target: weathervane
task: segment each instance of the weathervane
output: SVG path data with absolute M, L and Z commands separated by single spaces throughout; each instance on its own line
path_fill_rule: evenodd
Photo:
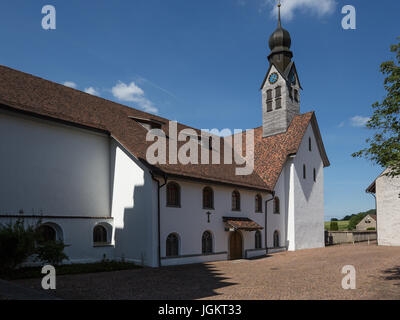
M 278 24 L 280 28 L 281 26 L 281 0 L 278 0 L 278 6 L 277 4 L 278 10 Z

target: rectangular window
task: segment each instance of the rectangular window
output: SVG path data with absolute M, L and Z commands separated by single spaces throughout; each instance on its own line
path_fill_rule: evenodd
M 279 98 L 277 99 L 276 100 L 276 109 L 278 109 L 282 108 L 282 100 L 283 99 Z
M 272 90 L 267 90 L 267 101 L 270 100 L 272 100 Z
M 275 91 L 275 96 L 276 98 L 281 97 L 281 87 L 280 86 L 276 88 Z
M 313 172 L 313 177 L 315 183 L 316 181 L 316 170 L 314 167 Z
M 272 101 L 267 101 L 266 105 L 267 103 L 267 112 L 271 112 L 273 110 L 272 107 Z

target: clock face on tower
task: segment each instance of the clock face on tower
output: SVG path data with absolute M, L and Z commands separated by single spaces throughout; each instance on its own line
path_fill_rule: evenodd
M 269 83 L 271 84 L 275 84 L 278 80 L 279 77 L 277 73 L 276 72 L 272 73 L 269 77 Z

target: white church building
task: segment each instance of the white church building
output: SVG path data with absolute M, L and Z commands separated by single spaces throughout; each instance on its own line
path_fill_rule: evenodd
M 131 261 L 151 267 L 232 259 L 251 258 L 282 250 L 291 250 L 324 247 L 324 168 L 330 165 L 324 148 L 315 113 L 300 114 L 300 82 L 290 49 L 291 41 L 289 33 L 282 27 L 279 18 L 279 25 L 270 38 L 269 69 L 261 86 L 262 100 L 262 126 L 255 129 L 254 172 L 249 175 L 235 175 L 235 164 L 170 164 L 151 165 L 146 159 L 146 151 L 151 143 L 145 140 L 149 129 L 155 128 L 162 129 L 170 140 L 175 139 L 168 135 L 168 119 L 134 109 L 0 65 L 0 223 L 4 224 L 23 218 L 27 224 L 41 221 L 48 237 L 62 240 L 67 244 L 66 253 L 72 263 L 94 262 L 104 258 Z M 190 128 L 178 122 L 178 130 Z M 212 147 L 199 143 L 199 148 Z

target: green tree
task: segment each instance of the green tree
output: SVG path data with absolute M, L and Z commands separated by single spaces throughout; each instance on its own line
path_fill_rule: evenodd
M 363 212 L 353 216 L 351 218 L 349 221 L 348 228 L 348 230 L 352 230 L 356 229 L 357 224 L 363 219 L 367 216 L 368 213 L 367 212 Z
M 400 176 L 400 37 L 398 37 L 399 43 L 391 46 L 391 51 L 396 55 L 396 62 L 392 60 L 382 63 L 380 67 L 382 74 L 386 77 L 384 81 L 384 87 L 387 92 L 386 96 L 382 102 L 377 102 L 372 106 L 374 111 L 373 115 L 367 124 L 367 128 L 375 130 L 374 136 L 366 141 L 369 146 L 367 148 L 353 154 L 352 157 L 363 157 L 385 168 L 390 168 L 389 176 Z
M 339 229 L 338 222 L 336 221 L 331 221 L 330 226 L 330 230 L 333 231 L 338 231 Z

